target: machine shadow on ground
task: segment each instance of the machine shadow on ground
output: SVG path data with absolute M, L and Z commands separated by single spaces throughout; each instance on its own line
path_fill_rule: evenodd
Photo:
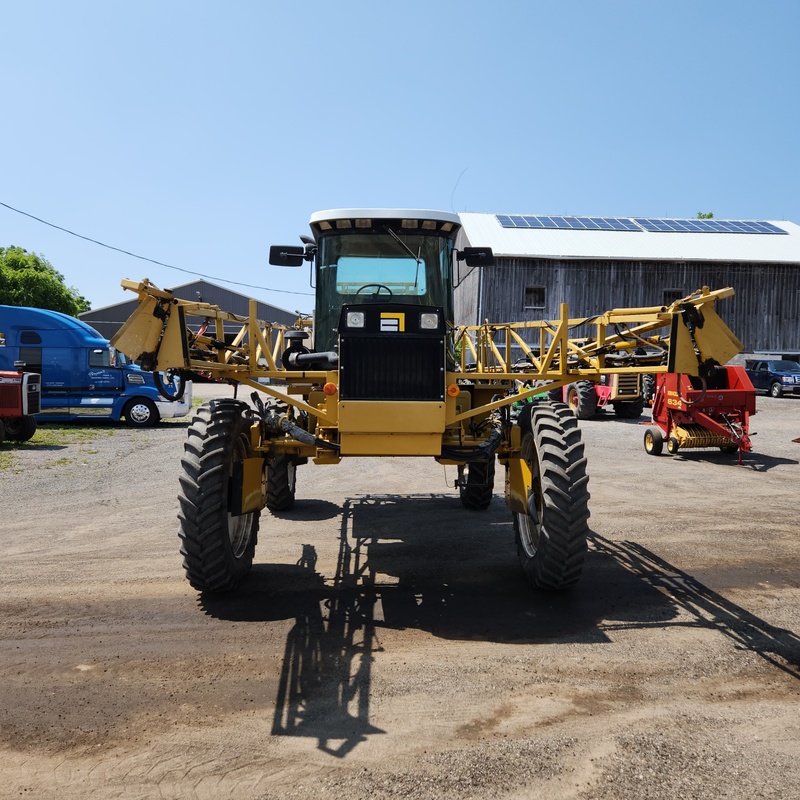
M 257 564 L 244 587 L 232 597 L 201 596 L 200 603 L 206 613 L 220 619 L 258 622 L 295 619 L 286 641 L 272 728 L 273 735 L 313 737 L 321 750 L 342 758 L 370 736 L 382 732 L 371 724 L 369 713 L 371 672 L 382 629 L 417 629 L 445 639 L 464 639 L 524 645 L 573 642 L 604 643 L 612 630 L 679 625 L 710 629 L 729 637 L 740 648 L 755 652 L 777 667 L 800 678 L 800 640 L 794 633 L 772 627 L 634 542 L 614 542 L 593 534 L 582 578 L 576 589 L 563 593 L 536 592 L 522 578 L 516 557 L 512 527 L 506 508 L 496 499 L 487 512 L 466 512 L 452 496 L 432 494 L 411 496 L 371 495 L 347 499 L 338 511 L 341 516 L 336 574 L 327 579 L 317 571 L 316 549 L 307 543 L 295 565 Z M 305 509 L 298 503 L 297 515 L 332 518 L 333 504 Z

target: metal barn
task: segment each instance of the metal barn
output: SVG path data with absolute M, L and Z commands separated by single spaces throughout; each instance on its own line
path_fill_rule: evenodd
M 750 351 L 800 352 L 800 225 L 785 221 L 680 220 L 640 218 L 601 218 L 461 213 L 462 228 L 458 246 L 491 246 L 495 255 L 495 267 L 470 269 L 459 262 L 455 298 L 456 323 L 472 324 L 558 318 L 561 303 L 567 302 L 571 317 L 589 316 L 612 308 L 666 305 L 704 285 L 714 289 L 733 285 L 737 296 L 718 305 L 718 311 Z

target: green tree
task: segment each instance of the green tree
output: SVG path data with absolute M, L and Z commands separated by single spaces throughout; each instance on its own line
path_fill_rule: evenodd
M 712 219 L 715 217 L 714 216 L 713 212 L 697 212 L 697 219 Z
M 7 248 L 0 247 L 0 304 L 15 306 L 26 306 L 54 310 L 73 316 L 90 309 L 90 303 L 73 288 L 66 286 L 63 276 L 43 257 L 35 253 L 29 253 L 21 247 L 11 246 Z

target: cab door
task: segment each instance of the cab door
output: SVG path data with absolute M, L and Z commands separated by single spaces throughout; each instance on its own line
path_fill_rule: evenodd
M 78 416 L 107 417 L 112 416 L 114 403 L 123 390 L 123 370 L 117 365 L 116 350 L 108 347 L 83 348 L 78 360 L 82 363 L 82 374 L 76 391 L 72 394 L 70 402 L 71 413 Z

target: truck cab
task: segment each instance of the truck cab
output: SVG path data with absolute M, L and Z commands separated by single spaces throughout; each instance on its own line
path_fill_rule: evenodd
M 162 418 L 185 416 L 191 408 L 191 385 L 187 384 L 180 402 L 166 401 L 156 386 L 153 374 L 142 370 L 110 345 L 97 331 L 78 319 L 54 311 L 24 307 L 0 306 L 0 369 L 13 369 L 15 363 L 22 362 L 26 371 L 41 374 L 41 408 L 36 416 L 39 421 L 69 421 L 83 419 L 125 420 L 130 427 L 146 427 L 154 425 Z
M 456 254 L 455 239 L 461 225 L 458 216 L 447 212 L 393 209 L 342 209 L 317 212 L 309 220 L 314 239 L 307 239 L 305 247 L 275 246 L 270 250 L 270 264 L 297 267 L 312 260 L 316 289 L 313 352 L 295 344 L 283 363 L 290 368 L 304 366 L 338 370 L 339 428 L 342 455 L 378 455 L 387 451 L 405 455 L 441 455 L 441 433 L 445 426 L 446 374 L 455 367 L 452 333 L 454 329 L 453 270 L 454 257 L 466 261 L 468 266 L 492 264 L 491 249 L 467 248 Z M 398 434 L 384 433 L 388 420 Z

